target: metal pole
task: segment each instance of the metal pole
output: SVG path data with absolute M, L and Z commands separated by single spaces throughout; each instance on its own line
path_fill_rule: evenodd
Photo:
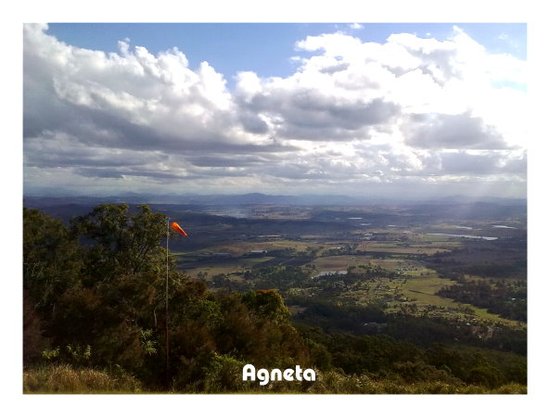
M 168 296 L 169 274 L 169 239 L 170 229 L 169 227 L 170 223 L 170 219 L 168 216 L 167 221 L 166 249 L 166 269 L 165 292 L 165 339 L 166 367 L 165 374 L 166 384 L 167 390 L 169 387 L 169 334 L 168 315 L 169 311 L 168 306 Z

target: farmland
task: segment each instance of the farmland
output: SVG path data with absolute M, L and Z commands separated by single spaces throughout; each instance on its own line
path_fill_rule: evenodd
M 515 328 L 525 327 L 525 322 L 509 319 L 477 305 L 456 300 L 441 295 L 442 289 L 457 284 L 457 280 L 516 280 L 526 285 L 526 227 L 524 214 L 515 206 L 492 217 L 486 208 L 476 215 L 472 209 L 464 216 L 453 214 L 451 206 L 443 205 L 438 209 L 430 206 L 431 216 L 426 216 L 422 209 L 416 206 L 400 207 L 303 207 L 298 211 L 294 208 L 275 206 L 250 207 L 240 211 L 250 213 L 249 217 L 231 218 L 218 208 L 214 222 L 207 225 L 203 222 L 196 234 L 205 232 L 218 237 L 213 241 L 200 241 L 200 249 L 189 242 L 179 241 L 173 244 L 178 247 L 175 257 L 180 268 L 191 276 L 205 280 L 215 289 L 226 287 L 243 291 L 271 285 L 280 290 L 298 310 L 302 310 L 297 295 L 326 298 L 331 302 L 353 305 L 382 305 L 386 313 L 400 312 L 408 315 L 453 318 L 469 323 L 480 322 Z M 290 286 L 280 286 L 265 279 L 265 270 L 276 268 L 298 268 L 302 276 Z M 381 275 L 357 279 L 351 284 L 344 281 L 358 271 L 378 267 Z M 195 229 L 191 216 L 188 227 L 192 234 Z M 186 219 L 186 212 L 172 215 Z M 226 239 L 220 239 L 220 231 L 228 234 Z M 325 287 L 329 284 L 334 287 L 330 292 Z

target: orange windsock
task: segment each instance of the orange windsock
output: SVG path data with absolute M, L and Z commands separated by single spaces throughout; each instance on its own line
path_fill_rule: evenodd
M 172 222 L 171 225 L 172 230 L 173 230 L 178 233 L 184 237 L 188 237 L 188 235 L 185 231 L 178 223 L 174 222 Z

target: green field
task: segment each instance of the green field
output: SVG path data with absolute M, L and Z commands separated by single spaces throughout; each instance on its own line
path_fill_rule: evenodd
M 361 256 L 345 255 L 341 255 L 339 256 L 334 256 L 320 257 L 311 262 L 319 271 L 323 271 L 346 270 L 350 266 L 354 266 L 363 265 L 369 263 L 370 257 Z
M 237 260 L 229 260 L 226 262 L 221 262 L 214 265 L 194 268 L 190 268 L 186 269 L 184 263 L 180 266 L 186 273 L 193 277 L 198 277 L 199 273 L 207 273 L 207 279 L 220 274 L 230 275 L 243 272 L 251 269 L 255 266 L 264 262 L 270 261 L 274 257 L 260 257 L 256 258 L 241 258 Z
M 236 241 L 229 244 L 216 245 L 208 248 L 209 251 L 214 252 L 224 252 L 229 253 L 235 256 L 242 256 L 251 251 L 258 250 L 267 250 L 290 249 L 298 251 L 305 251 L 314 248 L 322 249 L 327 245 L 284 239 L 276 239 L 274 240 L 265 240 L 243 241 Z

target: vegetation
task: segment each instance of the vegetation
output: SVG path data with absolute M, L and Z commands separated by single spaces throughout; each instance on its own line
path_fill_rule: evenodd
M 24 392 L 49 393 L 136 393 L 141 392 L 141 383 L 135 378 L 125 373 L 120 369 L 110 372 L 87 368 L 75 368 L 68 364 L 61 364 L 57 365 L 47 365 L 34 367 L 23 372 L 23 386 Z
M 486 308 L 491 312 L 496 313 L 508 318 L 525 322 L 527 321 L 527 287 L 525 281 L 520 281 L 508 282 L 500 280 L 491 282 L 484 280 L 475 280 L 471 281 L 461 280 L 460 283 L 445 287 L 440 290 L 437 294 L 463 302 Z
M 166 217 L 145 206 L 131 208 L 124 204 L 104 204 L 65 224 L 35 209 L 24 209 L 24 392 L 296 392 L 319 393 L 526 393 L 526 329 L 497 328 L 484 322 L 466 323 L 465 319 L 391 310 L 390 304 L 403 298 L 398 286 L 404 281 L 403 272 L 375 263 L 355 264 L 342 275 L 316 275 L 316 266 L 311 262 L 321 249 L 302 245 L 299 250 L 279 248 L 233 279 L 226 274 L 212 278 L 209 289 L 205 280 L 193 279 L 178 269 L 175 257 L 165 249 Z M 264 387 L 241 379 L 242 366 L 247 363 L 266 368 L 313 367 L 317 372 L 317 382 L 273 382 Z M 517 284 L 494 284 L 496 303 L 518 289 Z M 357 244 L 327 251 L 327 256 L 348 256 L 357 250 Z M 456 291 L 446 296 L 481 306 L 477 299 L 468 299 L 453 286 L 440 291 Z M 164 297 L 168 258 L 169 300 Z M 481 284 L 460 282 L 461 289 Z M 167 317 L 164 307 L 167 300 L 170 307 Z M 363 294 L 356 299 L 349 294 Z

